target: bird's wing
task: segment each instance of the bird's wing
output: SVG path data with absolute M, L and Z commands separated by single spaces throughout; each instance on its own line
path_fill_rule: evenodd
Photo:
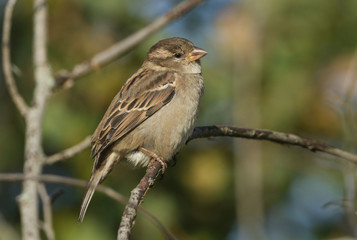
M 152 70 L 139 70 L 130 78 L 126 82 L 119 93 L 116 95 L 92 137 L 92 148 L 91 157 L 97 159 L 98 159 L 100 155 L 107 147 L 127 134 L 165 105 L 170 102 L 175 94 L 175 73 L 171 72 L 160 72 Z M 96 160 L 95 167 L 99 167 L 100 163 Z

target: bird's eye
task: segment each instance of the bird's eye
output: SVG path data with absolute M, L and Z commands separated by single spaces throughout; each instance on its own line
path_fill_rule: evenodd
M 179 58 L 183 55 L 180 53 L 175 53 L 174 56 L 175 58 Z

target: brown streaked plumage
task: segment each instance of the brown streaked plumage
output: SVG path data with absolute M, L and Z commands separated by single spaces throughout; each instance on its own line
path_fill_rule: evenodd
M 131 76 L 123 86 L 119 93 L 115 96 L 94 133 L 92 137 L 92 148 L 91 157 L 95 159 L 91 177 L 82 204 L 78 221 L 82 222 L 90 201 L 97 185 L 103 181 L 117 163 L 124 159 L 136 165 L 145 166 L 154 158 L 162 163 L 169 161 L 185 142 L 192 132 L 197 113 L 200 98 L 203 92 L 204 86 L 199 59 L 206 55 L 206 51 L 196 47 L 188 40 L 181 38 L 168 38 L 160 41 L 150 49 L 143 64 L 138 71 Z

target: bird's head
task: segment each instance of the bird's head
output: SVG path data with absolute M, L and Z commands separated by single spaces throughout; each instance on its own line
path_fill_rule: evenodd
M 187 73 L 199 73 L 201 72 L 199 59 L 206 55 L 207 53 L 206 51 L 200 48 L 196 47 L 193 43 L 186 39 L 182 38 L 175 37 L 162 40 L 155 44 L 149 51 L 146 58 L 145 63 L 149 63 L 155 65 L 159 67 L 169 68 L 170 70 L 179 71 Z

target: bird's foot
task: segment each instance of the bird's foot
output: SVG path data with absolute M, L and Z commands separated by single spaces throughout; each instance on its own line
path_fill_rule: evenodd
M 151 157 L 155 160 L 159 162 L 161 165 L 161 174 L 163 175 L 165 172 L 167 168 L 167 164 L 164 160 L 164 159 L 159 156 L 155 153 L 145 148 L 141 147 L 139 147 L 138 150 L 147 155 Z

